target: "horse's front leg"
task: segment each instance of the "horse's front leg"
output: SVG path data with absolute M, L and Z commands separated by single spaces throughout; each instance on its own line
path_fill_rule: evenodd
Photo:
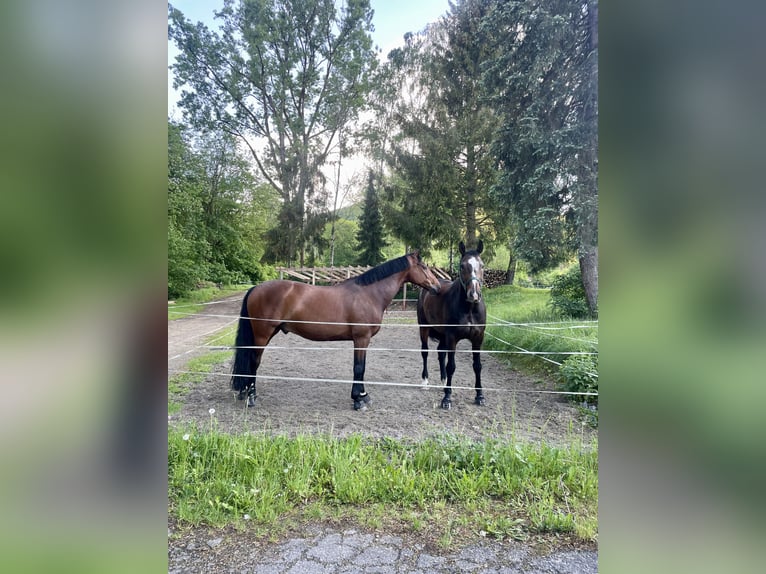
M 446 338 L 445 336 L 444 347 L 447 355 L 446 374 L 446 385 L 444 389 L 444 396 L 441 405 L 442 409 L 449 410 L 451 407 L 452 381 L 453 375 L 456 369 L 455 356 L 456 345 L 457 341 L 453 338 Z
M 422 376 L 422 384 L 424 387 L 428 385 L 428 370 L 427 366 L 428 352 L 428 339 L 429 327 L 420 327 L 421 350 L 421 354 L 423 362 Z
M 447 355 L 445 343 L 445 339 L 443 335 L 439 342 L 437 349 L 438 360 L 440 372 L 440 380 L 442 385 L 446 384 L 447 378 L 446 365 Z
M 371 400 L 364 387 L 363 383 L 356 381 L 363 381 L 364 377 L 366 358 L 366 349 L 369 339 L 367 339 L 362 346 L 361 341 L 355 341 L 354 362 L 354 382 L 352 385 L 351 397 L 353 401 L 355 410 L 366 410 Z
M 474 403 L 482 407 L 485 403 L 484 395 L 482 391 L 481 378 L 481 369 L 482 371 L 480 348 L 481 348 L 482 340 L 472 340 L 473 360 L 473 368 L 475 375 L 475 388 L 476 394 Z

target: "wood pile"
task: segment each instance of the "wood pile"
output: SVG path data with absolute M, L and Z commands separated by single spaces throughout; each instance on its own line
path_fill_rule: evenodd
M 504 285 L 505 283 L 506 271 L 497 269 L 490 269 L 484 268 L 484 281 L 482 287 L 491 289 L 492 288 Z M 451 278 L 453 281 L 457 278 L 457 274 L 451 274 Z

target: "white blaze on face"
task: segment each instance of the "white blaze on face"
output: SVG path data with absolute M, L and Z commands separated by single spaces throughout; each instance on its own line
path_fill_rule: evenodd
M 480 263 L 477 257 L 473 256 L 466 261 L 471 270 L 471 275 L 472 277 L 468 289 L 468 296 L 474 301 L 478 301 L 480 297 L 479 293 L 480 283 L 473 278 L 479 279 L 479 274 L 481 267 Z

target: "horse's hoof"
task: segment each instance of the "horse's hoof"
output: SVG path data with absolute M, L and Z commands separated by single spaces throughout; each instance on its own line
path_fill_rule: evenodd
M 256 397 L 252 395 L 248 397 L 247 407 L 255 407 L 255 401 Z
M 479 406 L 484 406 L 485 404 L 485 400 L 483 396 L 479 397 L 476 397 L 474 403 Z
M 428 378 L 423 378 L 421 381 L 421 387 L 426 388 L 424 387 L 428 387 L 429 383 Z
M 246 391 L 239 391 L 237 398 L 239 400 L 243 400 L 245 399 L 247 395 Z
M 451 408 L 451 400 L 449 399 L 443 399 L 441 403 L 441 408 L 445 410 L 450 410 Z
M 354 410 L 359 411 L 359 410 L 364 411 L 368 410 L 367 409 L 367 405 L 365 403 L 370 401 L 364 401 L 364 399 L 360 400 L 355 400 L 354 403 Z

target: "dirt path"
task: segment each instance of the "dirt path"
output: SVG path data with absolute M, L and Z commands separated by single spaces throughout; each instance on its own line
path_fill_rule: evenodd
M 191 358 L 210 351 L 200 347 L 212 333 L 225 331 L 227 326 L 234 325 L 242 303 L 244 292 L 207 305 L 199 313 L 178 319 L 168 321 L 168 370 L 172 371 L 184 368 Z M 184 308 L 178 308 L 181 313 Z
M 427 436 L 447 433 L 479 439 L 490 436 L 561 444 L 569 442 L 574 434 L 588 442 L 595 432 L 583 424 L 578 408 L 558 396 L 534 392 L 553 389 L 553 384 L 509 369 L 493 355 L 484 353 L 482 377 L 486 400 L 485 407 L 474 406 L 474 380 L 470 353 L 458 353 L 453 384 L 458 388 L 453 391 L 453 408 L 446 412 L 439 407 L 443 392 L 441 386 L 419 387 L 422 362 L 414 311 L 387 311 L 381 332 L 373 338 L 367 358 L 365 381 L 373 402 L 367 411 L 353 411 L 349 383 L 272 379 L 267 377 L 289 377 L 297 379 L 331 379 L 348 381 L 352 379 L 352 342 L 312 342 L 293 335 L 278 334 L 265 352 L 258 379 L 256 407 L 248 409 L 229 388 L 230 363 L 219 365 L 207 378 L 182 398 L 182 410 L 171 418 L 171 424 L 211 425 L 210 409 L 215 408 L 214 421 L 220 430 L 233 433 L 266 431 L 290 434 L 319 432 L 342 436 L 357 432 L 369 436 L 419 439 Z M 231 324 L 238 314 L 242 295 L 237 295 L 205 308 L 201 315 L 170 321 L 168 328 L 169 370 L 181 369 L 188 360 L 206 349 L 193 349 L 213 333 Z M 438 382 L 438 365 L 433 342 L 428 364 L 431 382 Z M 458 350 L 470 350 L 469 341 L 461 341 Z M 410 386 L 381 386 L 373 382 L 384 382 Z M 230 317 L 212 317 L 208 315 L 226 315 Z

